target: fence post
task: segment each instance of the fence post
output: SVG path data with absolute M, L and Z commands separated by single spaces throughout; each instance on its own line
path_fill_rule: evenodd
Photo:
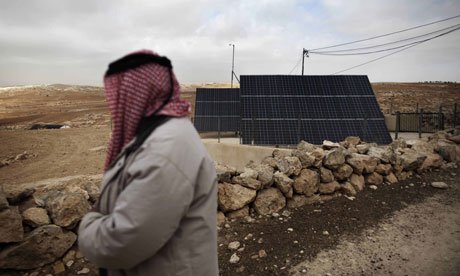
M 454 106 L 453 115 L 453 128 L 457 127 L 456 126 L 457 110 L 457 105 L 455 102 Z
M 398 133 L 400 129 L 400 113 L 398 110 L 396 113 L 396 123 L 395 136 L 395 140 L 398 139 Z
M 423 112 L 424 112 L 423 108 L 422 108 L 419 114 L 419 138 L 422 138 L 422 134 L 423 122 Z
M 389 112 L 391 116 L 392 114 L 392 109 L 393 105 L 394 104 L 390 103 L 390 109 Z
M 438 130 L 442 130 L 443 128 L 443 120 L 442 105 L 441 105 L 439 109 L 438 120 Z
M 218 143 L 220 143 L 221 133 L 221 117 L 218 117 Z

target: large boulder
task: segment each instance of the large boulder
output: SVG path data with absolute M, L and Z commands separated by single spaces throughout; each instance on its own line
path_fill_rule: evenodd
M 315 171 L 307 169 L 303 169 L 300 175 L 294 179 L 294 189 L 296 193 L 311 196 L 318 191 L 318 187 L 320 180 L 319 174 Z
M 438 154 L 434 153 L 427 153 L 426 156 L 427 157 L 420 168 L 421 171 L 431 168 L 439 168 L 443 165 L 444 161 L 442 157 Z
M 327 153 L 324 158 L 323 161 L 324 166 L 332 170 L 335 170 L 342 166 L 345 162 L 345 155 L 342 149 L 338 148 L 339 149 L 335 149 L 328 152 Z
M 232 178 L 232 183 L 242 185 L 242 186 L 256 190 L 258 190 L 262 189 L 262 183 L 258 180 L 254 178 L 250 177 L 243 177 L 240 175 L 241 176 L 236 176 Z
M 281 192 L 281 191 L 276 188 L 269 188 L 263 190 L 259 192 L 255 200 L 254 204 L 254 208 L 256 212 L 262 215 L 268 215 L 273 213 L 278 212 L 286 206 L 286 199 Z
M 347 183 L 341 184 L 341 189 L 344 193 L 348 195 L 353 196 L 357 194 L 357 192 L 353 186 L 350 182 L 345 182 Z
M 297 146 L 297 149 L 304 152 L 312 152 L 318 148 L 318 146 L 314 145 L 302 140 Z
M 385 176 L 384 175 L 384 180 L 389 183 L 392 184 L 397 183 L 398 181 L 398 180 L 394 174 L 392 173 L 389 174 Z
M 25 210 L 22 215 L 25 223 L 35 228 L 43 225 L 50 224 L 51 222 L 49 217 L 45 209 L 41 208 L 33 207 Z
M 322 145 L 323 149 L 330 150 L 328 149 L 339 148 L 340 146 L 340 144 L 339 143 L 331 142 L 333 141 L 324 140 Z
M 249 207 L 250 206 L 246 205 L 244 207 L 238 210 L 232 211 L 227 213 L 227 217 L 230 219 L 238 218 L 242 218 L 249 215 Z
M 317 194 L 315 194 L 313 195 L 308 197 L 304 195 L 294 195 L 292 199 L 288 199 L 287 203 L 287 207 L 290 208 L 297 208 L 301 207 L 305 205 L 309 205 L 313 204 L 318 203 L 321 201 L 321 197 Z
M 73 245 L 77 238 L 76 234 L 70 231 L 64 231 L 59 227 L 55 225 L 46 225 L 38 228 L 28 234 L 24 240 L 20 243 L 9 247 L 0 252 L 0 269 L 14 269 L 18 270 L 38 268 L 55 261 L 63 256 Z
M 302 169 L 302 165 L 298 157 L 285 157 L 283 158 L 275 158 L 277 162 L 277 166 L 279 171 L 282 172 L 288 176 L 295 175 L 299 175 Z
M 374 157 L 380 160 L 384 163 L 394 163 L 396 160 L 396 156 L 392 148 L 387 146 L 385 147 L 370 147 L 367 153 L 368 156 L 373 157 Z
M 442 156 L 445 161 L 449 162 L 453 162 L 457 161 L 457 147 L 454 143 L 447 140 L 439 140 L 437 144 L 438 148 L 438 154 Z
M 347 158 L 347 162 L 352 168 L 354 173 L 357 174 L 362 174 L 362 173 L 364 169 L 363 158 L 360 158 L 359 156 L 361 155 L 357 155 L 358 157 L 354 157 L 354 155 L 352 155 L 352 157 Z
M 310 153 L 315 157 L 315 161 L 313 165 L 314 167 L 318 168 L 322 167 L 324 157 L 326 154 L 326 153 L 323 149 L 319 148 L 317 148 Z
M 7 199 L 10 204 L 15 204 L 30 196 L 34 193 L 35 189 L 33 188 L 21 185 L 5 185 L 3 188 L 5 194 Z
M 76 226 L 76 225 L 91 208 L 90 204 L 88 202 L 83 195 L 75 193 L 61 192 L 57 191 L 52 193 L 46 198 L 45 203 L 46 208 L 54 224 L 63 227 L 70 229 Z
M 320 182 L 325 183 L 329 183 L 335 180 L 332 171 L 323 167 L 321 167 L 320 170 Z
M 24 231 L 22 223 L 22 218 L 20 214 L 17 206 L 11 206 L 6 209 L 0 211 L 0 243 L 4 243 L 17 242 L 22 241 L 24 237 Z
M 383 176 L 375 172 L 372 173 L 365 176 L 365 180 L 366 184 L 371 185 L 379 185 L 383 183 Z
M 435 150 L 435 146 L 431 143 L 426 142 L 421 140 L 417 140 L 411 145 L 411 149 L 415 150 L 417 152 L 429 153 L 433 153 Z
M 293 188 L 294 180 L 285 175 L 284 173 L 280 172 L 276 172 L 274 175 L 274 181 L 276 186 L 287 198 L 291 198 L 293 194 Z
M 421 166 L 427 157 L 428 156 L 420 154 L 415 152 L 414 152 L 412 153 L 406 153 L 400 156 L 402 168 L 407 171 L 415 170 Z
M 365 185 L 365 181 L 364 176 L 356 174 L 352 174 L 350 180 L 351 185 L 354 187 L 355 191 L 361 191 L 363 190 Z
M 357 151 L 361 154 L 366 154 L 371 146 L 369 145 L 371 144 L 360 144 L 356 146 Z
M 217 177 L 219 182 L 223 183 L 224 182 L 231 182 L 232 175 L 232 171 L 226 166 L 222 165 L 217 165 L 215 166 Z
M 348 144 L 349 145 L 356 147 L 360 142 L 361 142 L 359 137 L 355 136 L 349 136 L 345 138 L 345 140 Z
M 353 174 L 353 169 L 350 165 L 346 164 L 345 164 L 340 167 L 333 173 L 336 179 L 340 180 L 344 180 L 351 176 L 352 172 Z
M 265 157 L 262 161 L 261 164 L 270 166 L 271 167 L 274 169 L 277 169 L 276 160 L 276 159 L 271 156 L 269 156 Z
M 363 167 L 362 173 L 370 173 L 374 172 L 376 168 L 379 163 L 379 159 L 377 158 L 366 155 L 360 154 L 352 154 L 351 157 L 353 161 L 349 162 L 347 161 L 354 169 L 355 173 L 359 173 L 360 165 L 364 166 Z M 347 160 L 350 159 L 349 157 Z
M 246 188 L 240 185 L 236 184 L 222 183 L 224 184 L 218 184 L 218 205 L 220 210 L 224 212 L 233 211 L 240 209 L 254 200 L 256 196 L 256 191 L 252 189 Z
M 271 166 L 264 164 L 260 164 L 255 167 L 255 171 L 257 172 L 258 176 L 257 175 L 257 180 L 261 182 L 262 188 L 266 188 L 271 186 L 273 184 L 274 180 L 274 170 Z
M 392 168 L 392 165 L 390 164 L 379 164 L 376 168 L 376 172 L 382 175 L 387 175 L 391 172 Z
M 315 157 L 312 153 L 304 151 L 296 150 L 292 152 L 292 154 L 293 156 L 299 158 L 300 162 L 301 162 L 302 168 L 307 168 L 313 166 L 315 163 Z
M 83 186 L 83 188 L 87 193 L 91 202 L 95 202 L 99 197 L 100 193 L 100 189 L 98 185 L 91 181 L 87 181 Z
M 452 136 L 448 137 L 448 141 L 449 140 L 456 143 L 456 144 L 460 144 L 460 135 L 455 135 L 457 136 Z
M 333 193 L 341 188 L 340 184 L 336 181 L 332 181 L 334 182 L 326 183 L 321 183 L 319 186 L 319 193 L 322 194 L 333 194 Z
M 400 137 L 399 138 L 393 141 L 390 145 L 390 146 L 393 150 L 402 149 L 407 147 L 407 143 L 405 139 L 404 141 L 404 138 Z

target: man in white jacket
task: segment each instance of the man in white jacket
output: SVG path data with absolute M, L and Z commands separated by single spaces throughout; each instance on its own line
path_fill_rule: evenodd
M 217 205 L 217 183 L 215 169 L 194 127 L 186 117 L 190 111 L 190 104 L 180 98 L 180 88 L 168 59 L 157 55 L 150 51 L 143 50 L 129 55 L 111 64 L 104 78 L 104 83 L 114 125 L 106 162 L 106 169 L 101 185 L 101 194 L 92 211 L 83 218 L 79 230 L 79 248 L 91 262 L 102 268 L 101 273 L 109 275 L 218 275 L 216 215 Z

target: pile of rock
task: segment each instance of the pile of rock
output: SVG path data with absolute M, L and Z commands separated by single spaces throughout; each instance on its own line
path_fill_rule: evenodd
M 380 146 L 376 144 L 363 142 L 357 137 L 348 137 L 345 141 L 338 143 L 325 141 L 319 146 L 302 141 L 290 154 L 283 151 L 275 150 L 271 156 L 267 157 L 259 164 L 249 163 L 242 172 L 224 165 L 216 165 L 219 183 L 218 188 L 218 225 L 222 226 L 226 217 L 231 219 L 239 217 L 251 221 L 250 212 L 262 215 L 268 215 L 278 212 L 285 207 L 296 208 L 309 204 L 326 201 L 339 196 L 345 195 L 349 197 L 354 196 L 368 185 L 374 189 L 383 183 L 391 184 L 431 169 L 454 166 L 456 161 L 460 161 L 460 129 L 449 132 L 443 131 L 435 134 L 426 139 L 416 140 L 397 139 L 389 146 Z
M 99 196 L 99 189 L 97 185 L 89 181 L 65 185 L 52 185 L 37 187 L 32 187 L 25 185 L 0 187 L 0 269 L 14 269 L 18 270 L 38 268 L 62 259 L 65 253 L 73 246 L 77 239 L 76 227 L 84 215 L 90 210 L 91 206 Z

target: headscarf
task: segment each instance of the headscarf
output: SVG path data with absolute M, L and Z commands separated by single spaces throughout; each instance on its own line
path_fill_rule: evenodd
M 151 116 L 152 114 L 179 117 L 187 116 L 190 112 L 191 104 L 180 97 L 180 86 L 171 68 L 155 63 L 146 63 L 136 67 L 132 66 L 124 71 L 117 72 L 112 74 L 108 71 L 104 77 L 104 84 L 106 96 L 111 113 L 113 130 L 106 158 L 105 171 L 117 157 L 125 145 L 129 143 L 136 135 L 136 130 L 142 118 Z M 159 57 L 157 54 L 149 50 L 142 50 L 130 54 L 121 59 L 126 59 L 133 55 L 140 54 L 145 54 Z M 163 105 L 169 98 L 171 91 L 171 82 L 173 85 L 173 93 L 168 102 Z

